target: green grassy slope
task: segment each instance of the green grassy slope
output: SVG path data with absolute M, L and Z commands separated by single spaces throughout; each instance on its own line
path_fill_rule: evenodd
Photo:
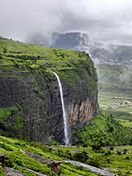
M 33 158 L 26 154 L 26 152 L 29 152 L 33 154 L 36 154 L 47 159 L 55 160 L 59 161 L 63 161 L 66 157 L 60 156 L 51 151 L 53 150 L 47 146 L 43 146 L 39 144 L 35 143 L 29 143 L 21 140 L 13 139 L 5 137 L 0 136 L 0 154 L 5 154 L 5 155 L 7 158 L 5 162 L 3 167 L 0 166 L 0 175 L 3 176 L 5 175 L 4 166 L 10 166 L 9 163 L 11 163 L 11 167 L 12 167 L 16 170 L 18 170 L 22 172 L 25 176 L 35 176 L 37 175 L 27 169 L 29 169 L 36 172 L 42 173 L 48 175 L 56 175 L 54 171 L 47 165 L 49 164 L 41 164 L 38 160 Z M 61 174 L 59 175 L 67 175 L 76 176 L 83 175 L 96 176 L 96 174 L 91 173 L 88 171 L 82 168 L 76 167 L 62 162 L 61 165 Z
M 4 166 L 0 166 L 0 175 L 2 176 L 6 176 L 5 171 L 5 166 L 11 167 L 22 172 L 25 176 L 37 176 L 34 172 L 42 173 L 50 176 L 51 174 L 52 176 L 56 175 L 54 171 L 48 164 L 44 164 L 40 163 L 41 162 L 34 158 L 28 155 L 29 151 L 32 155 L 37 154 L 37 156 L 43 157 L 45 159 L 57 161 L 61 161 L 61 171 L 60 175 L 64 176 L 68 175 L 73 176 L 96 176 L 96 174 L 92 173 L 85 169 L 81 167 L 77 167 L 67 163 L 67 164 L 62 161 L 68 159 L 80 161 L 87 164 L 100 168 L 107 168 L 108 170 L 121 176 L 131 176 L 132 172 L 131 173 L 132 161 L 132 147 L 130 146 L 103 147 L 102 147 L 98 149 L 94 149 L 88 146 L 89 147 L 75 146 L 68 147 L 60 146 L 44 146 L 37 143 L 31 143 L 24 141 L 0 136 L 0 154 L 5 154 L 6 158 L 6 162 L 5 160 Z
M 76 82 L 75 81 L 79 78 L 75 75 L 77 74 L 72 74 L 72 70 L 75 70 L 76 72 L 80 72 L 78 71 L 83 68 L 84 73 L 85 75 L 85 69 L 89 72 L 89 76 L 86 73 L 86 77 L 87 75 L 91 81 L 91 87 L 92 85 L 92 81 L 90 77 L 95 71 L 93 62 L 91 60 L 88 55 L 84 52 L 60 49 L 55 49 L 37 45 L 27 44 L 22 43 L 17 41 L 13 41 L 5 39 L 0 39 L 0 68 L 11 70 L 9 69 L 22 70 L 23 72 L 27 72 L 29 68 L 30 69 L 40 68 L 43 67 L 48 72 L 52 70 L 52 71 L 56 71 L 60 76 L 61 77 L 70 83 Z M 0 76 L 2 76 L 1 73 Z
M 127 145 L 132 144 L 132 138 L 131 133 L 132 135 L 132 129 L 127 127 L 122 126 L 119 122 L 114 119 L 117 117 L 114 117 L 110 114 L 104 111 L 101 111 L 98 116 L 90 120 L 89 125 L 88 125 L 82 128 L 83 129 L 78 129 L 75 134 L 75 142 L 79 144 L 79 145 L 88 146 L 88 145 L 98 147 L 102 146 Z
M 99 168 L 105 168 L 110 171 L 120 176 L 131 176 L 132 174 L 132 169 L 131 171 L 132 165 L 132 146 L 124 146 L 106 147 L 102 147 L 99 149 L 94 149 L 90 147 L 82 147 L 80 146 L 76 147 L 76 146 L 69 148 L 64 148 L 57 146 L 58 147 L 54 147 L 54 152 L 57 153 L 62 153 L 60 154 L 66 157 L 69 157 L 69 159 L 72 159 L 84 162 L 84 163 L 89 164 L 93 166 L 95 166 Z

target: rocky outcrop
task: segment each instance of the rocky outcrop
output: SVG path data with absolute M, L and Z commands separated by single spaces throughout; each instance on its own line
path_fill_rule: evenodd
M 69 117 L 73 117 L 68 119 L 70 119 L 69 124 L 74 125 L 87 124 L 88 120 L 95 114 L 94 104 L 93 106 L 92 103 L 89 99 L 88 97 L 87 99 L 83 101 L 78 104 L 74 103 L 70 105 L 69 104 L 68 110 L 69 114 Z
M 20 59 L 20 56 L 12 55 L 13 65 L 4 65 L 0 64 L 0 126 L 3 127 L 0 131 L 1 134 L 9 136 L 21 137 L 42 142 L 43 143 L 47 143 L 53 139 L 57 139 L 63 141 L 63 125 L 62 110 L 61 106 L 59 89 L 58 84 L 56 78 L 52 72 L 52 70 L 57 72 L 61 80 L 64 94 L 64 98 L 68 119 L 69 128 L 70 128 L 72 133 L 73 128 L 81 126 L 87 123 L 92 116 L 96 113 L 97 109 L 97 77 L 93 62 L 90 59 L 88 55 L 84 53 L 71 51 L 74 54 L 69 54 L 68 58 L 65 56 L 68 55 L 68 51 L 57 50 L 49 49 L 49 54 L 49 58 L 46 58 L 46 64 L 44 60 L 42 65 L 36 64 L 36 62 L 40 62 L 41 55 L 36 59 L 31 59 L 31 56 L 26 58 L 27 60 Z M 59 51 L 63 57 L 62 59 L 53 65 L 49 64 L 52 60 L 51 55 L 50 54 L 55 55 L 53 54 Z M 11 56 L 7 58 L 7 53 L 5 59 L 9 60 Z M 45 54 L 48 51 L 44 49 Z M 31 62 L 29 65 L 29 58 Z M 67 61 L 67 67 L 65 65 Z

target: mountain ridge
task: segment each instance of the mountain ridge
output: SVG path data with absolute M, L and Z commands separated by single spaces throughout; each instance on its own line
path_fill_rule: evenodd
M 111 44 L 107 44 L 97 41 L 94 39 L 90 38 L 90 36 L 86 33 L 77 32 L 59 33 L 55 32 L 57 33 L 52 33 L 49 38 L 45 35 L 41 34 L 36 34 L 30 35 L 28 39 L 27 40 L 28 42 L 36 44 L 39 44 L 56 48 L 70 49 L 75 50 L 79 50 L 84 51 L 88 53 L 90 53 L 90 55 L 94 62 L 98 64 L 98 63 L 103 64 L 119 64 L 124 65 L 122 64 L 129 65 L 129 63 L 132 63 L 132 46 L 119 45 Z

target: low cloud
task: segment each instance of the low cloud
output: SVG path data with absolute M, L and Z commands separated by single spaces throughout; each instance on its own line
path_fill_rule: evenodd
M 10 37 L 21 40 L 25 40 L 25 39 L 29 34 L 37 32 L 44 33 L 50 33 L 56 31 L 60 32 L 77 31 L 81 31 L 89 33 L 91 36 L 95 37 L 99 40 L 104 40 L 106 41 L 110 39 L 114 41 L 115 40 L 122 42 L 123 39 L 122 34 L 125 38 L 126 35 L 125 43 L 132 43 L 132 40 L 129 39 L 132 38 L 132 0 L 113 0 L 115 1 L 107 0 L 100 0 L 102 1 L 96 0 L 66 0 L 68 1 L 62 0 L 27 0 L 29 1 L 23 0 L 0 0 L 0 13 L 1 11 L 0 20 L 0 36 Z M 127 37 L 129 40 L 128 42 Z

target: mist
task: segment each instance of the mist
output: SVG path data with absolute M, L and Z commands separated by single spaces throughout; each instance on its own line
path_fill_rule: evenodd
M 27 0 L 29 1 L 23 0 L 0 0 L 0 13 L 1 11 L 0 20 L 0 36 L 7 37 L 24 41 L 28 35 L 36 32 L 41 33 L 48 34 L 54 32 L 82 31 L 90 34 L 90 36 L 95 38 L 99 40 L 110 41 L 118 41 L 128 43 L 132 43 L 132 22 L 131 24 L 132 16 L 132 0 L 113 0 L 115 1 L 108 0 L 104 0 L 100 1 L 96 0 L 66 0 L 68 1 L 60 0 Z M 123 35 L 125 37 L 120 37 Z

